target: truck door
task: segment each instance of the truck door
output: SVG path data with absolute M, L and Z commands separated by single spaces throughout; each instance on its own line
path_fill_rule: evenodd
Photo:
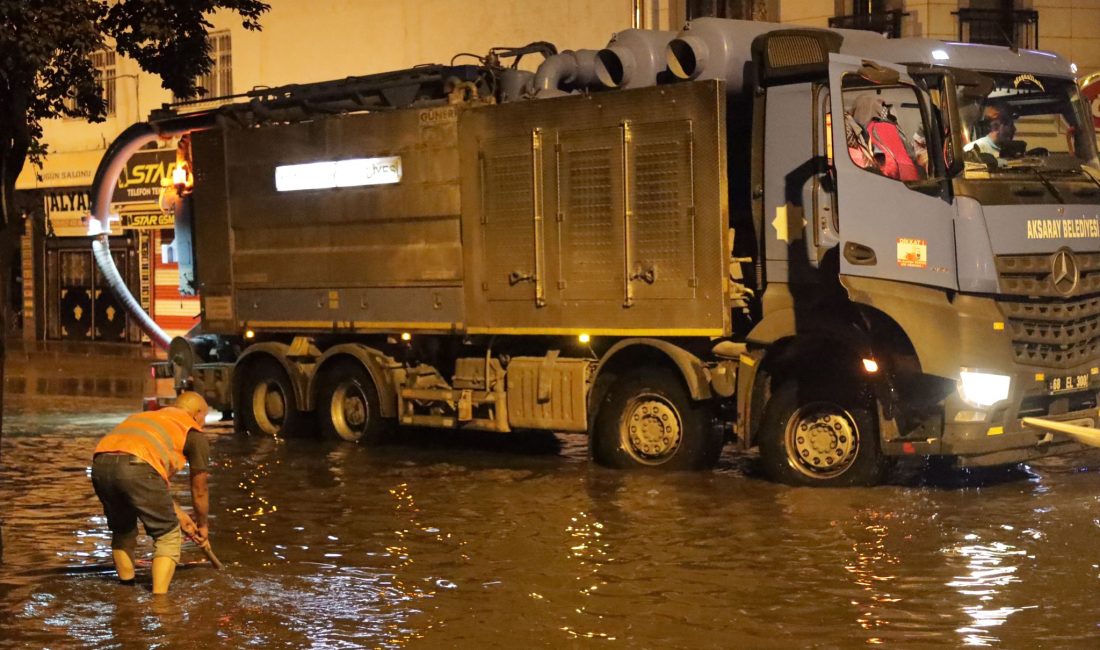
M 834 53 L 830 55 L 830 96 L 833 151 L 832 160 L 836 176 L 840 246 L 840 273 L 957 289 L 953 205 L 943 198 L 936 180 L 938 162 L 930 161 L 921 144 L 936 126 L 930 123 L 933 118 L 929 97 L 916 86 L 901 67 Z

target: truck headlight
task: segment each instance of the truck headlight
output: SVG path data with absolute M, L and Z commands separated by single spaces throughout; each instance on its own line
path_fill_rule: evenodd
M 962 399 L 969 404 L 979 407 L 988 407 L 1008 398 L 1011 386 L 1011 376 L 963 369 L 960 373 L 959 392 Z

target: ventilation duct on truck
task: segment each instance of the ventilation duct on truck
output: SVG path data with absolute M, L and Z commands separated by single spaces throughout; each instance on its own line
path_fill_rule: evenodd
M 587 88 L 597 82 L 596 71 L 596 51 L 588 49 L 573 51 L 567 51 L 548 57 L 537 69 L 534 79 L 534 93 L 541 98 L 554 97 L 568 94 L 568 90 Z
M 759 36 L 783 31 L 759 42 L 760 52 L 768 55 L 768 70 L 776 80 L 780 77 L 790 80 L 814 66 L 827 65 L 828 51 L 866 55 L 866 51 L 877 52 L 891 46 L 882 35 L 873 32 L 845 29 L 820 29 L 796 27 L 786 24 L 713 18 L 700 18 L 690 22 L 668 45 L 665 55 L 668 68 L 674 77 L 684 80 L 719 79 L 726 81 L 728 94 L 739 94 L 751 88 L 757 80 L 753 76 L 753 43 Z
M 529 71 L 510 68 L 506 68 L 499 73 L 499 99 L 501 103 L 505 103 L 519 100 L 525 97 L 533 86 L 535 74 Z
M 752 79 L 746 79 L 746 72 L 751 69 L 751 45 L 754 38 L 761 34 L 786 27 L 778 24 L 749 21 L 740 21 L 712 18 L 699 18 L 688 23 L 680 34 L 669 43 L 666 52 L 666 59 L 669 70 L 676 77 L 684 80 L 719 79 L 726 80 L 728 93 L 741 93 Z
M 676 33 L 665 31 L 630 29 L 616 34 L 605 48 L 597 53 L 596 73 L 601 83 L 608 88 L 632 88 L 650 86 L 657 84 L 659 75 L 666 71 L 665 50 Z

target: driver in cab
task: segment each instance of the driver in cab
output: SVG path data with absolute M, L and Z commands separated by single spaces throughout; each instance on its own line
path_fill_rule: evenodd
M 985 108 L 982 119 L 977 123 L 985 132 L 984 136 L 964 146 L 964 151 L 978 157 L 989 156 L 993 158 L 998 166 L 1003 166 L 1005 159 L 1015 157 L 1020 149 L 1014 141 L 1016 132 L 1015 117 L 1004 104 L 991 104 Z

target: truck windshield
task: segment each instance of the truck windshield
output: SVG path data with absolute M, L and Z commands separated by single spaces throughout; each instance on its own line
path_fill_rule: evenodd
M 963 71 L 960 75 L 958 109 L 962 126 L 967 178 L 980 179 L 1010 175 L 1083 174 L 1083 166 L 1091 167 L 1096 175 L 1097 162 L 1096 143 L 1091 120 L 1074 80 L 1025 74 Z

